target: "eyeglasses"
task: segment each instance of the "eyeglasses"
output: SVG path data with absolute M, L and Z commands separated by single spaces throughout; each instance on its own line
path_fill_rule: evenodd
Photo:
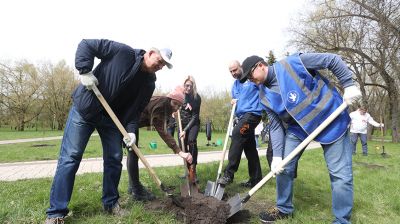
M 252 69 L 250 71 L 249 76 L 248 74 L 249 78 L 253 78 L 253 73 L 255 70 L 259 65 L 260 63 L 261 65 L 261 61 L 257 63 L 252 67 Z

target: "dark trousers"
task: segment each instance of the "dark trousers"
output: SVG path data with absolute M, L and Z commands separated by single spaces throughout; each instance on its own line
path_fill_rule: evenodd
M 184 141 L 184 148 L 182 148 L 181 144 L 181 140 L 179 139 L 179 135 L 180 131 L 179 129 L 178 135 L 178 139 L 179 145 L 182 150 L 183 151 L 191 153 L 193 160 L 192 164 L 195 165 L 197 164 L 198 151 L 197 142 L 197 138 L 200 126 L 199 124 L 195 124 L 188 130 L 187 130 Z M 184 127 L 185 127 L 184 123 L 183 126 Z
M 251 182 L 257 183 L 258 181 L 262 179 L 262 173 L 258 153 L 256 146 L 254 134 L 254 130 L 261 120 L 261 116 L 254 115 L 250 113 L 247 113 L 239 119 L 238 124 L 234 128 L 232 132 L 232 136 L 231 143 L 228 156 L 229 163 L 225 169 L 225 175 L 234 178 L 234 173 L 237 172 L 240 162 L 243 150 L 248 161 L 248 170 Z
M 269 133 L 268 132 L 269 137 L 266 155 L 267 161 L 270 168 L 271 168 L 272 161 L 273 155 L 272 145 L 271 141 L 271 137 Z
M 139 162 L 138 164 L 139 158 L 133 150 L 131 151 L 128 150 L 127 158 L 127 162 L 128 180 L 129 180 L 128 185 L 128 191 L 131 191 L 133 187 L 134 188 L 139 187 L 140 183 L 139 174 Z M 136 134 L 136 144 L 138 147 L 139 137 L 139 131 L 138 131 L 134 134 Z

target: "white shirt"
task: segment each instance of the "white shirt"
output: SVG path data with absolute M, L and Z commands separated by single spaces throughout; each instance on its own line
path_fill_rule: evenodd
M 262 131 L 264 127 L 263 126 L 263 122 L 262 121 L 256 126 L 255 131 L 255 135 L 261 135 L 261 131 Z
M 367 133 L 367 127 L 368 123 L 376 127 L 381 127 L 381 125 L 374 120 L 370 115 L 369 113 L 366 113 L 363 115 L 362 116 L 359 110 L 357 110 L 350 113 L 351 122 L 350 131 L 352 133 L 368 134 Z

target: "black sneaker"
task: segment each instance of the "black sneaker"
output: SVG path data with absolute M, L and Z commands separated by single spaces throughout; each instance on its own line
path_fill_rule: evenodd
M 151 201 L 155 199 L 156 197 L 150 192 L 146 190 L 144 186 L 140 184 L 139 186 L 135 187 L 132 188 L 132 196 L 134 200 L 141 201 Z
M 240 183 L 240 186 L 246 188 L 252 188 L 261 180 L 256 181 L 248 180 L 249 181 Z
M 252 184 L 250 180 L 246 181 L 248 182 L 244 182 L 240 183 L 240 186 L 246 188 L 252 188 Z
M 282 219 L 286 219 L 292 216 L 291 214 L 288 214 L 280 212 L 276 207 L 274 207 L 269 209 L 265 212 L 261 212 L 259 215 L 260 221 L 263 223 L 274 223 L 274 221 Z
M 228 176 L 224 175 L 224 176 L 218 179 L 217 184 L 219 184 L 225 186 L 233 182 L 233 178 L 232 178 Z

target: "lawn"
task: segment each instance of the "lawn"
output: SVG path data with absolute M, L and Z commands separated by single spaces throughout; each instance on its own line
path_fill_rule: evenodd
M 49 141 L 44 141 L 21 143 L 0 145 L 0 163 L 11 162 L 46 160 L 53 160 L 58 158 L 59 151 L 61 143 L 61 140 L 53 140 Z M 156 131 L 149 131 L 145 129 L 140 130 L 139 148 L 144 155 L 173 153 L 171 149 L 165 144 Z M 212 132 L 212 140 L 209 142 L 211 146 L 207 146 L 208 141 L 204 132 L 200 132 L 198 136 L 198 144 L 199 152 L 208 151 L 222 150 L 223 146 L 211 145 L 219 140 L 223 142 L 225 137 L 225 133 Z M 84 158 L 102 157 L 102 151 L 101 142 L 98 135 L 94 135 L 90 139 L 85 151 Z M 157 143 L 157 149 L 151 149 L 149 144 L 154 141 Z M 20 132 L 13 132 L 15 136 L 25 136 Z M 1 136 L 3 136 L 4 131 L 0 131 Z M 49 137 L 53 135 L 48 135 L 44 137 Z M 266 144 L 262 144 L 261 146 L 266 146 Z
M 398 144 L 385 143 L 385 149 L 389 156 L 383 159 L 379 150 L 373 150 L 377 142 L 369 142 L 370 153 L 368 157 L 358 154 L 353 157 L 354 177 L 354 209 L 351 223 L 400 223 L 400 166 L 400 148 Z M 67 223 L 178 223 L 172 214 L 164 211 L 154 211 L 144 208 L 142 204 L 131 201 L 127 193 L 127 174 L 124 170 L 120 183 L 121 203 L 124 208 L 129 211 L 128 215 L 121 217 L 108 216 L 102 213 L 100 198 L 101 198 L 102 174 L 86 174 L 77 176 L 72 200 L 69 207 L 71 211 L 71 217 L 67 218 Z M 305 151 L 300 161 L 298 175 L 294 189 L 294 201 L 296 209 L 294 218 L 276 223 L 328 223 L 332 222 L 331 205 L 331 197 L 329 179 L 321 149 Z M 49 191 L 52 179 L 25 180 L 10 182 L 0 182 L 0 223 L 42 223 L 45 218 L 45 211 L 49 204 Z M 275 202 L 275 181 L 273 178 L 245 204 L 240 223 L 259 223 L 257 214 Z M 247 180 L 247 161 L 243 160 L 232 184 L 227 187 L 225 192 L 230 196 L 240 192 L 242 196 L 246 193 L 246 189 L 240 187 L 238 183 Z M 155 168 L 161 180 L 167 185 L 178 186 L 182 181 L 177 176 L 183 172 L 180 167 Z M 198 171 L 202 190 L 207 180 L 214 181 L 218 167 L 217 163 L 199 164 Z M 164 197 L 149 177 L 145 170 L 141 170 L 141 180 L 146 185 L 160 198 Z M 263 175 L 267 175 L 266 159 L 262 156 Z

